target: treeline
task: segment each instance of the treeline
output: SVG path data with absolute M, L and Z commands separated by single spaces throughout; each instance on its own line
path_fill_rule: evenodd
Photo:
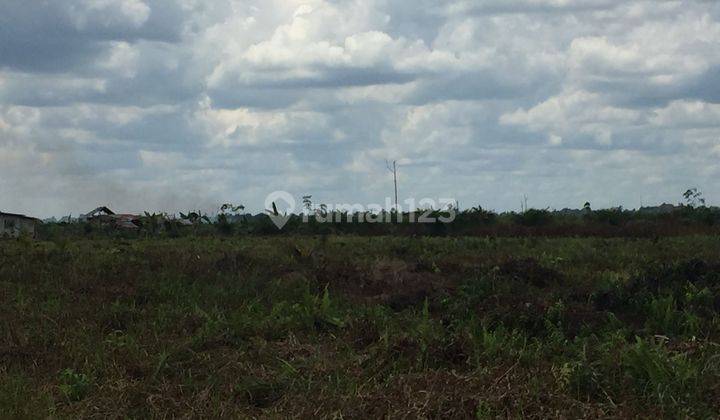
M 714 207 L 681 205 L 633 210 L 618 208 L 613 209 L 591 210 L 588 206 L 581 210 L 566 210 L 529 209 L 523 212 L 510 212 L 498 213 L 478 207 L 455 212 L 432 210 L 408 213 L 384 212 L 378 213 L 314 212 L 310 215 L 292 214 L 283 219 L 274 218 L 267 214 L 222 214 L 215 218 L 199 218 L 190 224 L 157 215 L 147 215 L 139 218 L 136 229 L 122 229 L 115 226 L 96 223 L 46 223 L 38 228 L 38 237 L 42 239 L 65 237 L 119 237 L 123 238 L 154 237 L 261 235 L 317 235 L 338 234 L 379 236 L 383 235 L 420 236 L 494 236 L 503 237 L 526 236 L 593 236 L 616 237 L 646 237 L 720 233 L 720 208 Z M 277 227 L 276 221 L 285 222 L 281 229 Z

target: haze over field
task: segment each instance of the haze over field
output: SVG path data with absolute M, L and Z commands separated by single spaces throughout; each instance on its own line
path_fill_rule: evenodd
M 394 0 L 181 0 L 80 0 L 46 1 L 8 0 L 0 2 L 0 209 L 44 217 L 83 213 L 102 204 L 123 211 L 209 209 L 228 201 L 245 204 L 249 211 L 261 211 L 265 196 L 274 189 L 312 195 L 315 202 L 381 203 L 392 194 L 392 180 L 385 167 L 385 159 L 398 159 L 400 166 L 400 198 L 456 198 L 463 206 L 478 205 L 498 210 L 517 209 L 524 193 L 533 207 L 580 207 L 589 200 L 595 208 L 622 205 L 628 207 L 678 201 L 688 187 L 700 187 L 711 206 L 720 202 L 720 3 L 711 1 L 513 0 L 465 1 Z

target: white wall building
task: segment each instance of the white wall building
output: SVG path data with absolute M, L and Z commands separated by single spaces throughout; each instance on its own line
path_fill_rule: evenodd
M 0 238 L 4 237 L 7 238 L 16 238 L 24 233 L 34 237 L 37 224 L 41 223 L 40 220 L 27 216 L 16 214 L 0 212 Z

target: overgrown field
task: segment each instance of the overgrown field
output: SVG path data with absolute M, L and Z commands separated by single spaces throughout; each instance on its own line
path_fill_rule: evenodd
M 201 238 L 113 240 L 0 241 L 0 418 L 87 417 L 332 417 L 355 418 L 396 417 L 523 417 L 674 416 L 707 417 L 720 415 L 720 237 L 705 236 L 679 237 L 661 239 L 544 238 L 300 237 Z

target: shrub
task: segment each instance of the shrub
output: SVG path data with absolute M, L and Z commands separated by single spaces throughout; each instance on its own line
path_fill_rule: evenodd
M 514 218 L 515 222 L 521 225 L 529 227 L 534 227 L 543 226 L 549 224 L 552 220 L 552 215 L 548 210 L 530 209 L 522 213 L 516 214 Z
M 69 401 L 79 401 L 87 396 L 91 388 L 92 384 L 90 378 L 85 374 L 76 372 L 72 369 L 68 368 L 60 372 L 60 381 L 59 388 L 64 397 Z

